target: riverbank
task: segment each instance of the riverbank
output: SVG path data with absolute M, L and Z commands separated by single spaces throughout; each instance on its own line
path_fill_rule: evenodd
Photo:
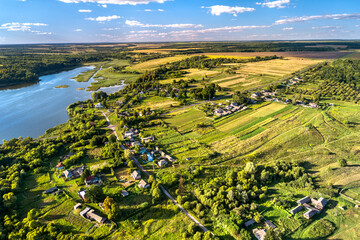
M 35 84 L 25 87 L 0 91 L 0 97 L 2 100 L 2 104 L 0 108 L 0 140 L 4 139 L 7 140 L 21 136 L 27 137 L 28 136 L 35 138 L 43 134 L 46 130 L 58 125 L 66 122 L 69 118 L 66 108 L 71 104 L 78 101 L 84 101 L 91 98 L 91 91 L 80 91 L 77 89 L 85 89 L 92 83 L 93 79 L 87 82 L 77 82 L 71 78 L 95 68 L 91 66 L 77 68 L 72 70 L 50 75 L 43 76 L 38 84 Z M 109 94 L 121 90 L 125 85 L 122 85 L 114 87 L 100 89 Z M 54 87 L 68 84 L 69 87 L 60 89 Z

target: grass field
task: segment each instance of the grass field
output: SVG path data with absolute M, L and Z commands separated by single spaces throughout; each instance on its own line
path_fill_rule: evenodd
M 91 70 L 80 74 L 74 78 L 76 81 L 81 82 L 88 82 L 93 75 L 94 75 L 97 70 L 98 69 L 93 69 L 95 70 Z

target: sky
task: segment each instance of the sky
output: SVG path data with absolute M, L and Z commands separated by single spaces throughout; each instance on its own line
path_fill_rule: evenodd
M 177 41 L 229 41 L 252 40 L 300 40 L 323 39 L 360 39 L 360 0 L 354 0 L 191 0 L 0 0 L 0 44 L 47 43 L 81 43 L 104 42 L 154 42 Z

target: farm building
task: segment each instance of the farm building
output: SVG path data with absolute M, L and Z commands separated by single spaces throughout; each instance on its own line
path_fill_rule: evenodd
M 328 202 L 329 201 L 321 197 L 320 199 L 319 197 L 319 199 L 315 205 L 316 208 L 320 210 L 321 210 L 325 207 Z
M 84 210 L 79 213 L 80 215 L 81 216 L 85 218 L 86 218 L 86 213 L 90 211 L 92 209 L 90 207 L 86 207 Z
M 264 240 L 266 235 L 266 229 L 253 229 L 253 234 L 255 235 L 256 239 L 260 240 Z
M 139 171 L 137 170 L 136 170 L 132 172 L 131 177 L 135 180 L 139 180 L 141 177 L 141 175 Z
M 298 205 L 298 206 L 290 210 L 291 215 L 292 214 L 295 214 L 303 209 L 303 206 L 302 205 Z
M 43 190 L 43 194 L 48 194 L 58 191 L 58 187 L 56 186 L 51 188 L 50 188 L 44 191 Z
M 150 184 L 146 182 L 146 181 L 142 179 L 142 181 L 141 179 L 138 185 L 138 187 L 142 189 L 146 189 L 146 188 L 150 187 Z
M 82 204 L 81 203 L 77 203 L 74 207 L 74 210 L 77 210 L 75 209 L 81 208 Z
M 256 222 L 254 221 L 256 220 L 252 219 L 246 222 L 245 223 L 245 227 L 248 227 L 254 224 Z
M 319 212 L 319 211 L 311 209 L 312 210 L 308 210 L 304 215 L 305 218 L 310 219 L 311 218 Z
M 302 204 L 307 203 L 311 201 L 311 198 L 308 196 L 305 197 L 297 201 L 298 204 Z

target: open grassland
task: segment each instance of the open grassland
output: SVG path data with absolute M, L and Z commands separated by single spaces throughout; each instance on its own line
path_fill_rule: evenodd
M 157 239 L 163 239 L 168 240 L 181 239 L 181 232 L 178 231 L 180 227 L 185 227 L 190 224 L 191 220 L 190 220 L 183 214 L 176 211 L 175 207 L 172 203 L 166 202 L 166 204 L 159 205 L 154 207 L 147 208 L 140 212 L 136 214 L 129 219 L 120 223 L 116 232 L 112 235 L 110 239 L 140 239 L 146 236 L 146 238 L 154 240 Z M 142 219 L 142 222 L 138 221 L 138 219 Z
M 218 56 L 239 57 L 254 57 L 258 56 L 260 57 L 271 56 L 275 55 L 283 57 L 307 58 L 320 59 L 336 59 L 345 55 L 349 54 L 349 52 L 343 51 L 325 51 L 327 52 L 321 51 L 300 51 L 298 52 L 231 52 L 215 53 L 211 53 L 195 54 L 198 55 L 205 55 Z
M 95 70 L 91 70 L 80 74 L 74 78 L 72 78 L 79 82 L 88 82 L 92 76 L 96 73 L 97 69 L 93 69 Z
M 147 108 L 151 108 L 153 110 L 158 110 L 169 111 L 173 109 L 175 107 L 179 106 L 179 103 L 176 101 L 170 98 L 166 97 L 155 96 L 152 96 L 148 97 L 146 99 L 141 101 L 141 104 L 137 107 L 141 109 Z
M 155 59 L 141 63 L 136 64 L 131 66 L 131 70 L 132 69 L 143 72 L 149 70 L 151 70 L 161 65 L 165 64 L 182 60 L 189 57 L 189 56 L 184 55 L 181 55 L 177 56 L 163 58 Z

